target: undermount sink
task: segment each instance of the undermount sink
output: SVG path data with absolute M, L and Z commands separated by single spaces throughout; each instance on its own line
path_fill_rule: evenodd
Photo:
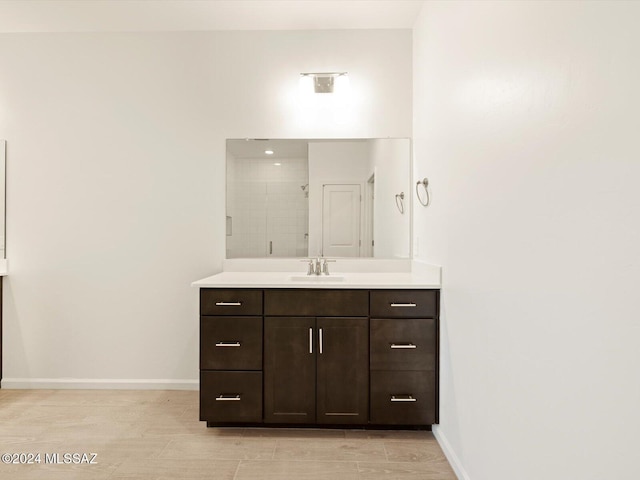
M 319 282 L 323 283 L 328 282 L 341 282 L 345 280 L 345 276 L 335 275 L 295 275 L 289 277 L 289 280 L 296 282 L 307 282 L 312 283 Z

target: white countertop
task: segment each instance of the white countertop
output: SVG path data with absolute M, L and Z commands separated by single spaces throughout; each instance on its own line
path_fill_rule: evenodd
M 431 270 L 425 269 L 419 272 L 397 272 L 363 273 L 359 272 L 337 273 L 326 276 L 307 276 L 302 272 L 247 272 L 227 271 L 193 282 L 192 286 L 202 288 L 219 288 L 223 287 L 236 288 L 299 288 L 350 289 L 354 288 L 383 289 L 399 288 L 410 289 L 440 289 L 440 273 L 439 268 Z

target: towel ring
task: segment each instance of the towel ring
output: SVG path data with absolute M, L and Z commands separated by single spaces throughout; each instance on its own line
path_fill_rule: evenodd
M 401 194 L 396 194 L 395 197 L 396 205 L 401 214 L 405 213 L 404 212 L 404 207 L 403 203 L 404 197 L 404 192 L 399 193 Z
M 430 197 L 428 189 L 428 179 L 425 177 L 422 181 L 418 181 L 416 184 L 416 194 L 421 205 L 425 206 L 425 207 L 429 205 L 430 201 Z M 420 196 L 419 189 L 419 185 L 423 185 L 426 196 L 426 200 L 427 201 L 423 202 Z

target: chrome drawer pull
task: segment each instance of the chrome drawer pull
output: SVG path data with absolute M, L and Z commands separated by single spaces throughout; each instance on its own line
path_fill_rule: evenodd
M 309 353 L 312 354 L 313 352 L 313 329 L 311 328 L 309 328 Z
M 418 347 L 414 344 L 410 344 L 412 343 L 406 344 L 393 344 L 393 343 L 389 345 L 391 349 L 415 349 Z
M 242 343 L 238 342 L 219 342 L 214 345 L 217 347 L 240 347 Z
M 241 306 L 242 304 L 242 302 L 216 302 L 215 306 Z
M 391 402 L 415 402 L 418 400 L 411 395 L 405 395 L 401 397 L 397 397 L 393 395 L 391 395 Z
M 391 308 L 392 307 L 415 307 L 418 305 L 415 303 L 393 303 L 394 302 L 390 303 Z
M 241 395 L 237 394 L 238 395 L 221 395 L 217 397 L 216 396 L 216 401 L 240 401 L 241 399 Z

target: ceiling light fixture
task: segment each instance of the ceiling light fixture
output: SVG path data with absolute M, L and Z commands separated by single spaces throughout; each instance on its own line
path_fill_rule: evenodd
M 264 153 L 268 155 L 273 155 L 274 153 L 274 151 L 272 150 L 265 150 Z

